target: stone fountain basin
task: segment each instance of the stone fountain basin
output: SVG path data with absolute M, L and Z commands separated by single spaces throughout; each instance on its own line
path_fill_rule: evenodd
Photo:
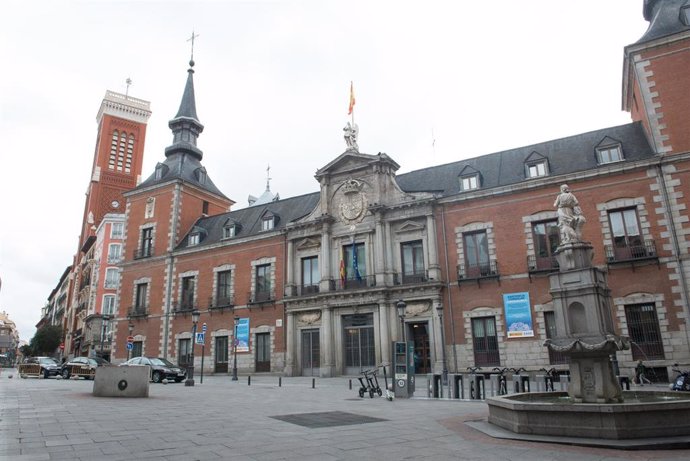
M 623 391 L 624 403 L 573 403 L 565 392 L 529 393 L 516 394 L 488 398 L 489 413 L 488 422 L 516 433 L 574 437 L 614 439 L 633 439 L 690 435 L 690 393 L 666 391 Z

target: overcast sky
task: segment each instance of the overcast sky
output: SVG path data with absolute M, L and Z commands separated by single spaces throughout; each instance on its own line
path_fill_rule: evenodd
M 384 151 L 401 165 L 399 173 L 629 122 L 629 115 L 621 111 L 621 78 L 623 47 L 641 37 L 648 26 L 642 17 L 642 0 L 354 1 L 44 1 L 4 1 L 0 24 L 0 54 L 3 60 L 0 100 L 0 175 L 0 306 L 18 326 L 22 340 L 30 340 L 47 298 L 75 253 L 97 134 L 96 115 L 106 90 L 125 93 L 125 79 L 132 78 L 129 95 L 150 101 L 153 113 L 149 121 L 144 160 L 144 177 L 148 176 L 173 140 L 167 122 L 176 114 L 186 79 L 192 30 L 199 34 L 194 47 L 197 114 L 205 129 L 198 140 L 209 175 L 223 192 L 244 208 L 249 194 L 260 195 L 266 187 L 266 166 L 270 163 L 271 189 L 283 198 L 318 191 L 313 173 L 345 150 L 342 129 L 346 123 L 350 81 L 354 81 L 360 152 L 374 154 Z

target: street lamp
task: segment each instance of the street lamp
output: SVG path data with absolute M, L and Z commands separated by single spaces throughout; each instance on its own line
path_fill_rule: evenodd
M 104 340 L 106 332 L 107 323 L 110 319 L 109 315 L 104 314 L 101 316 L 102 320 L 101 338 L 100 345 L 100 357 L 103 358 Z
M 405 325 L 404 320 L 405 316 L 406 304 L 401 298 L 396 304 L 397 312 L 401 322 L 402 340 L 404 342 L 406 342 Z
M 237 334 L 239 320 L 239 316 L 234 316 L 234 325 L 233 348 L 233 360 L 232 377 L 232 381 L 238 381 L 237 370 L 237 341 L 238 343 Z
M 187 366 L 187 379 L 185 382 L 186 387 L 194 386 L 194 346 L 198 322 L 200 317 L 200 313 L 196 308 L 192 312 L 192 317 L 193 325 L 191 343 L 190 360 Z
M 132 319 L 129 319 L 128 328 L 128 337 L 132 335 L 134 328 L 135 327 L 131 320 Z M 127 360 L 130 360 L 131 352 L 131 348 L 128 347 L 127 350 Z
M 441 342 L 442 358 L 442 381 L 443 385 L 448 385 L 448 375 L 446 355 L 445 342 L 444 333 L 443 310 L 443 304 L 439 302 L 435 305 L 439 317 Z

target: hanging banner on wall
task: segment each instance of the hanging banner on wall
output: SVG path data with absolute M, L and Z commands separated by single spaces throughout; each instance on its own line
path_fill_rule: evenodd
M 528 292 L 521 292 L 519 293 L 509 293 L 503 295 L 507 334 L 508 339 L 513 338 L 534 337 L 534 333 L 531 314 L 531 309 Z
M 236 330 L 237 352 L 249 352 L 249 318 L 240 318 L 237 323 Z

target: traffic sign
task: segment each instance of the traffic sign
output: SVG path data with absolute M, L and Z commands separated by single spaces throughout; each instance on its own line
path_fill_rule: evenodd
M 206 332 L 207 330 L 207 324 L 205 323 L 203 323 L 202 328 L 202 332 Z
M 128 336 L 127 339 L 127 343 L 130 344 L 134 342 L 134 337 L 132 336 Z
M 65 347 L 64 342 L 62 343 L 60 343 L 59 348 L 60 350 L 64 350 Z
M 133 343 L 128 342 L 126 346 L 127 350 L 133 350 Z
M 196 344 L 201 344 L 201 345 L 205 344 L 205 333 L 201 332 L 202 333 L 196 333 L 195 345 Z

